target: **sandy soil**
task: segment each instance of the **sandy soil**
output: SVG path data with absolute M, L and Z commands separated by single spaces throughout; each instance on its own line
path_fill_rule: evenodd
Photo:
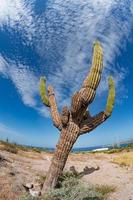
M 40 153 L 19 151 L 18 154 L 14 154 L 4 151 L 0 150 L 0 154 L 5 158 L 0 164 L 0 200 L 18 200 L 18 196 L 24 191 L 23 184 L 30 183 L 36 183 L 40 179 L 46 174 L 50 164 L 52 156 L 52 154 L 43 152 Z M 92 154 L 87 153 L 83 154 L 71 154 L 68 159 L 65 170 L 69 170 L 70 166 L 75 166 L 76 170 L 80 172 L 86 166 L 95 168 L 99 167 L 99 169 L 81 178 L 86 182 L 92 184 L 111 185 L 116 187 L 116 191 L 109 196 L 107 200 L 133 200 L 133 168 L 127 167 L 122 167 L 112 162 L 114 158 L 118 156 L 118 154 L 106 154 L 100 153 Z M 133 153 L 132 151 L 128 153 Z

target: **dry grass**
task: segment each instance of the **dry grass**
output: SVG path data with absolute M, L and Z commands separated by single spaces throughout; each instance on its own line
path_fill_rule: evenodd
M 1 148 L 1 150 L 7 151 L 11 153 L 17 154 L 18 152 L 18 150 L 14 144 L 6 143 L 3 142 Z
M 126 166 L 133 167 L 133 153 L 129 154 L 130 153 L 126 153 L 122 154 L 117 157 L 113 159 L 113 162 L 119 164 L 121 166 Z
M 41 153 L 38 154 L 38 153 L 30 151 L 25 152 L 23 151 L 19 151 L 19 155 L 22 157 L 29 159 L 39 160 L 43 158 L 42 157 Z
M 106 200 L 110 193 L 111 193 L 115 192 L 116 188 L 115 190 L 114 186 L 104 185 L 86 185 L 80 180 L 76 178 L 72 177 L 67 177 L 63 182 L 60 188 L 52 190 L 47 194 L 47 198 L 45 195 L 45 197 L 41 196 L 42 197 L 37 198 L 37 200 Z M 30 195 L 26 194 L 24 194 L 18 199 L 21 200 L 33 200 L 33 199 Z
M 114 186 L 102 185 L 85 185 L 85 183 L 76 178 L 70 177 L 72 178 L 68 178 L 64 181 L 63 182 L 61 188 L 57 189 L 54 190 L 49 193 L 49 200 L 85 200 L 105 200 L 108 196 L 110 193 L 115 192 L 115 188 Z M 42 200 L 44 200 L 43 198 Z
M 15 143 L 11 143 L 6 141 L 0 141 L 0 149 L 3 150 L 8 151 L 8 152 L 17 154 L 19 152 L 17 151 L 30 152 L 41 153 L 41 148 L 32 147 L 31 145 L 31 147 L 29 146 L 20 145 Z
M 116 191 L 116 187 L 107 185 L 96 185 L 95 187 L 96 191 L 100 193 L 104 196 L 105 196 Z
M 5 176 L 1 177 L 0 178 L 0 200 L 17 200 L 19 195 L 20 195 L 21 190 L 20 192 L 19 189 L 16 185 L 16 187 L 14 186 L 14 182 L 12 182 L 9 178 L 5 178 Z

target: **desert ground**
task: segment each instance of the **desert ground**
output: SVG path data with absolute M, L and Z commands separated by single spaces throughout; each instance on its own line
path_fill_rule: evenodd
M 102 153 L 72 153 L 70 154 L 66 165 L 65 170 L 69 170 L 71 166 L 74 166 L 78 172 L 82 172 L 86 166 L 90 168 L 90 172 L 82 177 L 83 181 L 88 183 L 102 185 L 107 185 L 115 187 L 115 191 L 108 196 L 107 200 L 133 200 L 133 167 L 132 162 L 127 165 L 123 163 L 119 164 L 114 162 L 119 157 L 125 155 L 125 152 L 121 152 L 117 153 L 110 154 Z M 38 190 L 38 187 L 40 187 L 40 183 L 43 182 L 43 177 L 45 177 L 52 159 L 53 153 L 48 152 L 44 152 L 26 151 L 20 150 L 15 154 L 4 150 L 4 149 L 0 148 L 0 154 L 1 158 L 0 159 L 0 200 L 18 200 L 20 194 L 24 192 L 25 188 L 24 186 L 28 183 L 33 183 L 35 187 L 35 190 Z M 133 151 L 128 151 L 130 152 L 126 152 L 126 155 L 133 156 Z

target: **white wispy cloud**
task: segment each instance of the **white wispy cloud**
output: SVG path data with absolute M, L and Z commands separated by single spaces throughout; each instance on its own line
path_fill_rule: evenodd
M 31 141 L 31 137 L 27 134 L 24 132 L 26 131 L 22 132 L 21 130 L 10 126 L 5 123 L 0 123 L 0 138 L 1 140 L 5 140 L 8 139 L 10 143 L 11 142 L 18 142 L 16 143 L 20 144 L 35 145 L 33 144 L 37 145 L 37 142 L 38 142 L 38 145 L 39 143 L 40 142 L 41 144 L 41 141 L 39 141 L 39 142 L 37 140 L 39 139 L 33 136 Z
M 0 73 L 4 75 L 6 75 L 7 67 L 7 62 L 6 61 L 0 53 Z
M 20 64 L 20 65 L 16 67 L 16 65 L 11 66 L 8 72 L 9 75 L 11 80 L 12 80 L 18 91 L 21 95 L 23 102 L 27 105 L 32 106 L 30 107 L 35 107 L 37 103 L 35 99 L 35 97 L 38 93 L 39 83 L 38 85 L 39 81 L 38 78 L 30 71 L 26 69 L 26 67 Z
M 25 141 L 26 138 L 25 137 L 23 134 L 19 133 L 14 129 L 7 126 L 6 124 L 0 123 L 0 135 L 1 139 L 7 139 L 7 138 L 13 141 L 15 140 L 15 141 L 19 140 L 17 141 L 21 140 L 22 144 L 24 140 Z
M 91 63 L 92 49 L 92 45 L 94 40 L 99 39 L 103 45 L 104 53 L 104 62 L 105 70 L 104 68 L 103 78 L 99 87 L 99 94 L 108 89 L 104 86 L 108 75 L 112 74 L 115 79 L 116 85 L 118 89 L 123 83 L 122 83 L 127 73 L 126 68 L 123 72 L 124 65 L 119 67 L 114 64 L 114 60 L 121 52 L 127 40 L 133 24 L 132 18 L 133 16 L 131 12 L 131 1 L 97 0 L 87 0 L 81 1 L 79 0 L 75 1 L 71 0 L 65 1 L 61 0 L 57 0 L 53 1 L 50 1 L 46 10 L 44 14 L 40 19 L 40 35 L 42 36 L 42 40 L 39 43 L 38 47 L 38 51 L 41 55 L 45 57 L 49 53 L 49 59 L 54 60 L 53 66 L 48 66 L 49 75 L 48 76 L 48 81 L 52 83 L 55 86 L 60 104 L 67 102 L 73 92 L 79 88 L 83 80 L 87 73 L 89 68 L 87 60 Z M 55 65 L 58 65 L 58 67 L 55 71 Z M 65 91 L 69 90 L 69 94 Z M 45 17 L 48 17 L 46 22 Z M 55 51 L 50 50 L 55 48 Z
M 12 28 L 16 28 L 18 32 L 18 30 L 22 31 L 25 36 L 27 36 L 29 40 L 31 40 L 35 30 L 34 23 L 32 8 L 32 3 L 33 1 L 31 0 L 30 3 L 29 3 L 24 0 L 0 0 L 0 26 L 2 29 L 4 25 L 5 25 Z
M 103 45 L 104 53 L 104 64 L 105 68 L 103 73 L 103 77 L 98 92 L 100 94 L 108 89 L 105 85 L 107 81 L 107 76 L 112 74 L 115 79 L 117 88 L 125 89 L 123 83 L 123 81 L 127 73 L 127 70 L 125 66 L 120 66 L 114 62 L 115 58 L 119 55 L 124 48 L 130 32 L 133 23 L 132 19 L 133 15 L 133 8 L 132 1 L 122 0 L 119 1 L 115 0 L 70 0 L 62 1 L 64 0 L 48 0 L 47 7 L 43 13 L 38 16 L 34 16 L 33 4 L 36 2 L 33 0 L 29 2 L 24 0 L 0 0 L 0 6 L 1 10 L 0 15 L 0 25 L 1 29 L 5 25 L 15 28 L 19 28 L 20 31 L 28 37 L 27 43 L 30 41 L 35 44 L 35 51 L 39 54 L 42 59 L 46 60 L 47 65 L 37 69 L 43 73 L 47 72 L 47 76 L 48 82 L 54 85 L 56 91 L 56 95 L 60 106 L 70 103 L 70 95 L 76 90 L 78 90 L 89 69 L 89 63 L 91 63 L 92 51 L 92 45 L 95 39 L 99 39 Z M 33 72 L 30 67 L 21 64 L 21 60 L 17 65 L 15 61 L 4 59 L 1 54 L 0 59 L 0 72 L 10 78 L 16 87 L 23 100 L 24 104 L 32 107 L 46 116 L 49 112 L 44 108 L 40 107 L 35 97 L 38 95 L 38 86 L 39 78 Z M 119 94 L 117 97 L 121 98 Z
M 19 63 L 16 64 L 15 61 L 9 60 L 10 59 L 5 59 L 1 54 L 0 57 L 0 74 L 4 76 L 12 81 L 17 90 L 20 95 L 23 102 L 26 106 L 29 106 L 35 109 L 36 110 L 43 116 L 49 117 L 49 110 L 39 102 L 38 101 L 36 97 L 39 96 L 39 79 L 30 69 L 29 71 L 29 67 Z
M 14 134 L 15 131 L 10 129 L 4 124 L 0 123 L 0 132 L 10 134 Z

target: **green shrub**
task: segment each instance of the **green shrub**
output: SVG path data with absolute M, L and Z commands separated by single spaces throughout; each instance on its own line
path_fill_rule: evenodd
M 115 192 L 116 188 L 114 186 L 104 185 L 96 185 L 95 187 L 96 191 L 100 193 L 104 196 L 108 195 L 110 193 Z
M 0 145 L 1 143 L 4 147 L 1 149 L 6 150 L 10 152 L 15 153 L 16 151 L 16 154 L 18 150 L 27 151 L 25 152 L 30 151 L 31 151 L 39 153 L 41 153 L 42 149 L 38 147 L 35 147 L 22 145 L 15 143 L 11 143 L 7 140 L 5 141 L 1 141 L 0 139 Z M 13 149 L 15 149 L 15 152 L 13 152 Z
M 41 153 L 41 150 L 38 148 L 33 147 L 32 149 L 31 147 L 31 150 L 37 153 Z
M 48 199 L 51 200 L 103 200 L 104 198 L 103 194 L 99 193 L 101 192 L 96 191 L 95 187 L 91 186 L 85 186 L 79 179 L 71 177 L 72 178 L 67 178 L 66 180 L 62 182 L 62 187 L 58 189 L 51 190 L 48 195 Z
M 133 154 L 125 153 L 122 154 L 118 156 L 113 159 L 113 162 L 120 165 L 121 167 L 124 166 L 128 166 L 132 168 L 133 166 Z
M 82 181 L 77 178 L 73 177 L 67 177 L 62 183 L 61 188 L 51 190 L 47 195 L 47 197 L 43 197 L 35 198 L 31 197 L 29 194 L 25 194 L 21 196 L 19 200 L 105 200 L 110 193 L 115 191 L 115 189 L 113 186 L 101 185 L 97 185 L 95 186 L 83 183 Z
M 2 149 L 11 153 L 17 154 L 18 152 L 18 150 L 15 144 L 8 143 L 4 143 L 4 145 Z
M 58 183 L 56 187 L 58 188 L 62 187 L 62 183 L 67 179 L 75 178 L 79 179 L 80 177 L 78 172 L 74 173 L 70 171 L 65 171 L 67 172 L 63 172 L 61 176 L 60 174 L 60 177 L 58 179 Z
M 21 200 L 32 200 L 34 199 L 30 196 L 32 195 L 30 195 L 26 193 L 27 194 L 22 194 L 20 198 L 18 199 Z

